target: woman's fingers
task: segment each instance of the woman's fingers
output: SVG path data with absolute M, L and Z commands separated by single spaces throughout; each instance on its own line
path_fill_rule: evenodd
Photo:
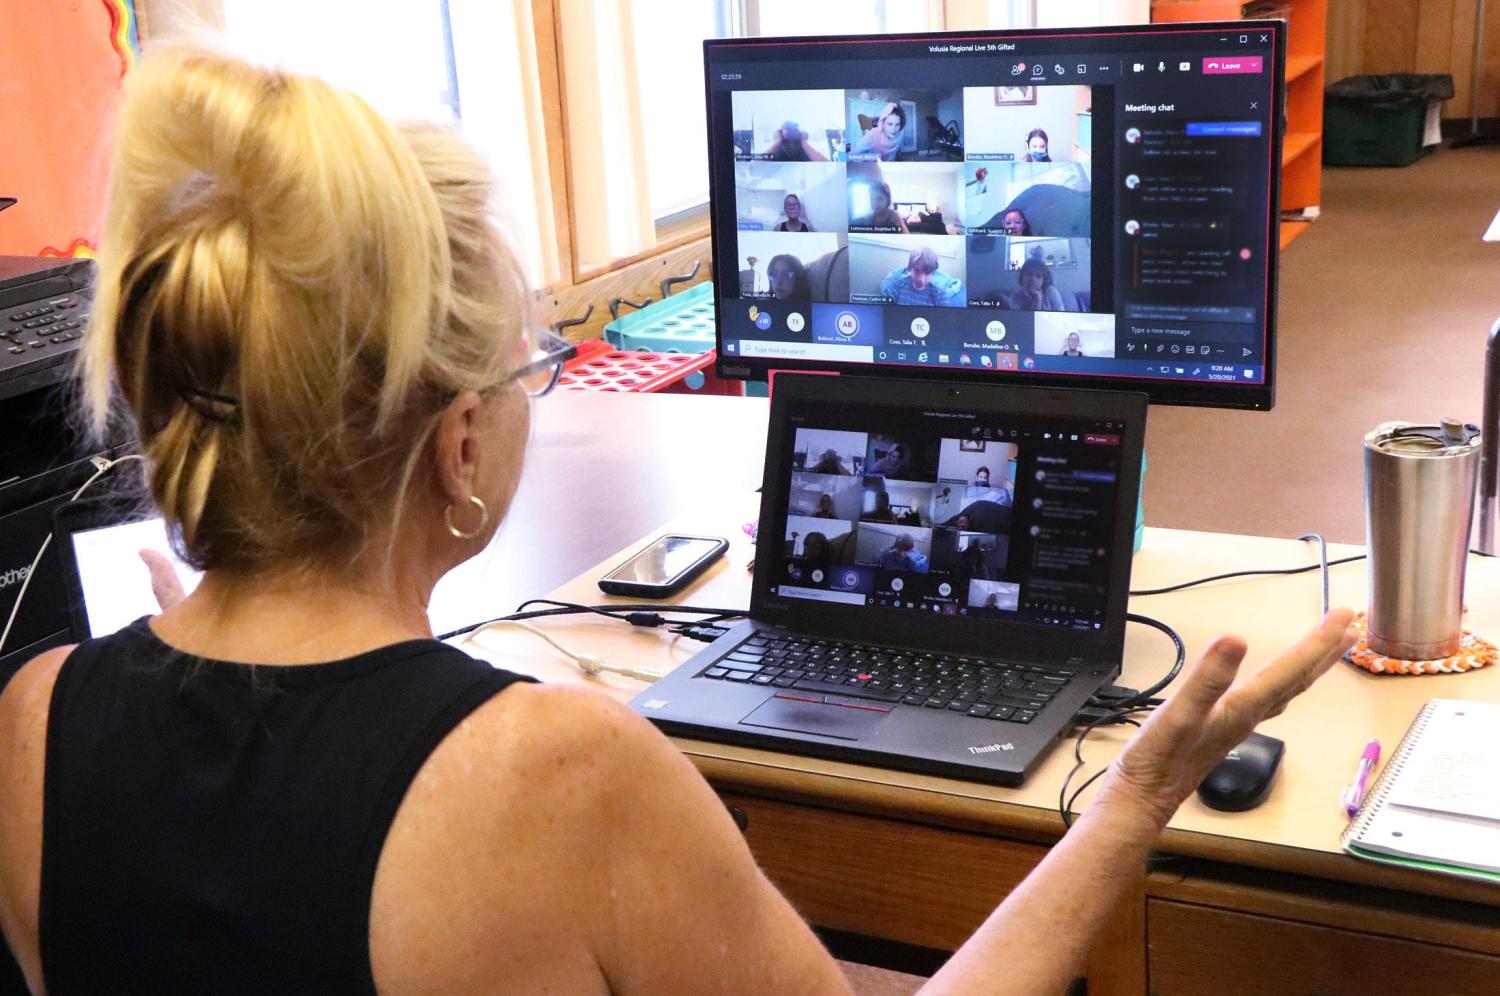
M 1351 628 L 1352 612 L 1343 608 L 1330 611 L 1321 622 L 1295 645 L 1282 653 L 1268 665 L 1249 678 L 1238 692 L 1248 708 L 1269 710 L 1282 707 L 1331 667 L 1356 640 Z
M 1247 649 L 1245 640 L 1234 636 L 1224 636 L 1215 641 L 1188 671 L 1181 686 L 1168 703 L 1173 715 L 1183 722 L 1195 725 L 1203 721 L 1218 701 L 1233 684 Z
M 138 552 L 141 559 L 148 568 L 152 591 L 160 607 L 165 610 L 180 601 L 186 596 L 174 567 L 169 559 L 157 550 L 142 547 Z

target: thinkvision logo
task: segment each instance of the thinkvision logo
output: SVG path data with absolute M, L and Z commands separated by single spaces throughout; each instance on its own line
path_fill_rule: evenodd
M 981 746 L 972 746 L 967 748 L 973 755 L 985 754 L 1003 751 L 1009 751 L 1014 749 L 1014 745 L 1008 742 L 1003 744 L 993 744 Z
M 29 572 L 29 567 L 17 567 L 6 571 L 0 574 L 0 589 L 4 589 L 11 586 L 24 582 Z

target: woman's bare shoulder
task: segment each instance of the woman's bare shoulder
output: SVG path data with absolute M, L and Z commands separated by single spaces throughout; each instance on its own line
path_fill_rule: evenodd
M 0 691 L 0 743 L 14 744 L 13 737 L 34 735 L 37 724 L 44 728 L 53 689 L 63 664 L 74 648 L 74 644 L 51 649 L 34 658 L 21 668 Z

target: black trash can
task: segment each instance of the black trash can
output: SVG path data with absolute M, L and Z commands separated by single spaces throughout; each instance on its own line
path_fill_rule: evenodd
M 1406 166 L 1437 147 L 1423 144 L 1423 136 L 1429 105 L 1453 98 L 1455 90 L 1451 74 L 1391 74 L 1352 76 L 1325 87 L 1323 163 L 1327 165 L 1367 166 Z

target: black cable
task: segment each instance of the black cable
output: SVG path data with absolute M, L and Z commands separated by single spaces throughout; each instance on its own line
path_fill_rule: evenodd
M 1133 713 L 1153 710 L 1155 706 L 1136 706 L 1115 710 L 1092 720 L 1081 729 L 1074 745 L 1075 763 L 1065 778 L 1060 788 L 1058 806 L 1065 827 L 1072 828 L 1071 808 L 1084 790 L 1106 771 L 1107 767 L 1089 778 L 1069 797 L 1068 788 L 1076 774 L 1085 764 L 1081 751 L 1083 743 L 1092 732 L 1101 725 L 1126 722 L 1139 726 L 1138 721 L 1127 718 Z
M 613 603 L 598 605 L 587 605 L 544 598 L 526 600 L 517 607 L 516 614 L 524 612 L 530 605 L 545 605 L 568 609 L 577 612 L 590 612 L 622 618 L 630 612 L 646 612 L 651 613 L 674 612 L 715 617 L 719 619 L 739 618 L 747 614 L 747 610 L 702 607 L 672 604 L 650 603 Z
M 1367 559 L 1367 555 L 1362 554 L 1295 568 L 1247 570 L 1226 573 L 1180 583 L 1160 588 L 1129 591 L 1130 597 L 1142 597 L 1166 594 L 1222 580 L 1253 576 L 1293 575 L 1342 565 Z M 1472 548 L 1469 553 L 1473 555 L 1488 558 L 1496 555 Z M 1308 534 L 1298 539 L 1322 538 L 1317 534 Z
M 521 621 L 550 616 L 592 613 L 645 628 L 680 625 L 709 626 L 715 623 L 744 616 L 747 611 L 727 609 L 652 603 L 615 603 L 604 605 L 586 605 L 549 599 L 531 599 L 521 604 L 516 612 L 465 626 L 438 636 L 438 640 L 447 640 L 497 622 L 508 621 Z M 700 615 L 708 618 L 693 620 L 680 620 L 663 617 L 660 612 Z M 547 605 L 553 607 L 524 611 L 529 605 Z
M 1255 576 L 1294 575 L 1319 570 L 1325 566 L 1321 563 L 1293 568 L 1248 570 L 1225 573 L 1154 589 L 1135 590 L 1128 593 L 1132 597 L 1142 597 L 1166 594 L 1217 581 L 1241 577 Z M 1328 568 L 1366 559 L 1366 555 L 1361 554 L 1326 562 Z
M 1089 699 L 1090 704 L 1114 710 L 1151 705 L 1150 700 L 1167 687 L 1180 673 L 1185 662 L 1185 645 L 1179 634 L 1167 624 L 1153 618 L 1134 613 L 1127 613 L 1127 620 L 1152 627 L 1165 634 L 1173 643 L 1175 650 L 1175 659 L 1167 674 L 1147 688 L 1128 696 L 1112 697 L 1096 694 Z

